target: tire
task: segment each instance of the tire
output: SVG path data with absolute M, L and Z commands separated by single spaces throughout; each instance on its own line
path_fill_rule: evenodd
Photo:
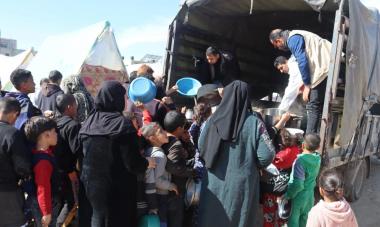
M 346 197 L 348 201 L 353 202 L 359 199 L 361 195 L 363 188 L 366 177 L 367 179 L 368 173 L 368 162 L 364 159 L 365 160 L 360 160 L 354 163 L 354 165 L 347 165 L 352 167 L 347 169 L 346 168 L 345 177 L 345 181 L 348 183 L 345 185 Z M 356 174 L 356 166 L 359 166 Z M 350 180 L 354 178 L 353 182 Z

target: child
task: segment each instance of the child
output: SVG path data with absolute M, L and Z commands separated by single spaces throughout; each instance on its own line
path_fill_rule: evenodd
M 321 161 L 321 156 L 315 151 L 319 148 L 320 140 L 318 135 L 311 133 L 305 136 L 302 146 L 303 151 L 302 154 L 299 154 L 293 165 L 289 183 L 288 184 L 287 192 L 285 193 L 284 198 L 291 201 L 292 205 L 292 209 L 291 214 L 288 221 L 288 226 L 295 227 L 305 227 L 308 213 L 314 204 L 314 189 L 316 185 L 316 179 L 318 175 L 320 167 Z
M 32 211 L 33 215 L 38 226 L 56 226 L 56 219 L 59 214 L 60 202 L 59 198 L 60 192 L 60 178 L 57 169 L 52 147 L 57 144 L 57 139 L 56 124 L 54 120 L 44 117 L 33 117 L 27 121 L 24 128 L 27 139 L 35 145 L 32 151 L 32 162 L 35 186 L 35 192 L 30 194 L 28 199 L 31 203 Z
M 191 138 L 196 148 L 198 148 L 198 140 L 201 132 L 201 128 L 204 122 L 208 119 L 211 114 L 211 108 L 208 104 L 200 103 L 194 107 L 194 121 L 190 127 L 189 132 L 191 136 Z
M 288 176 L 294 161 L 296 160 L 297 156 L 300 152 L 300 148 L 298 147 L 296 139 L 285 129 L 281 129 L 280 135 L 281 139 L 281 143 L 282 149 L 278 151 L 273 162 L 277 169 L 286 175 L 287 179 L 289 179 Z M 263 227 L 274 227 L 276 222 L 279 226 L 284 225 L 286 221 L 276 216 L 278 208 L 276 201 L 278 196 L 282 194 L 278 192 L 263 192 L 263 203 L 264 223 Z M 262 182 L 262 186 L 266 185 L 267 184 Z M 274 181 L 271 185 L 273 186 Z
M 167 226 L 167 204 L 169 191 L 172 191 L 179 195 L 177 187 L 174 183 L 171 183 L 171 176 L 165 169 L 167 159 L 165 154 L 161 147 L 163 144 L 168 143 L 168 138 L 165 131 L 155 122 L 149 124 L 142 127 L 141 131 L 143 136 L 148 140 L 152 147 L 153 148 L 149 149 L 146 155 L 155 159 L 157 165 L 155 169 L 147 169 L 147 175 L 146 180 L 147 182 L 145 192 L 146 190 L 150 211 L 154 213 L 158 212 L 160 219 L 161 227 Z
M 306 227 L 359 227 L 353 211 L 348 203 L 343 196 L 343 183 L 341 175 L 334 170 L 327 170 L 322 172 L 319 178 L 319 190 L 323 200 L 321 200 L 313 207 L 309 213 Z

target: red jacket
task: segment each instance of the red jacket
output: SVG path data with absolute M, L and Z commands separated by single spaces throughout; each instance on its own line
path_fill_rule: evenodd
M 41 212 L 43 216 L 50 214 L 52 214 L 52 210 L 51 187 L 51 179 L 54 167 L 52 165 L 48 160 L 40 160 L 33 168 L 35 184 L 36 185 L 37 197 L 38 202 Z M 52 148 L 47 149 L 49 150 L 43 151 L 32 150 L 33 155 L 34 154 L 41 153 L 45 153 L 50 155 L 53 156 L 53 152 Z
M 283 170 L 288 169 L 292 167 L 293 163 L 296 159 L 298 154 L 301 152 L 298 146 L 294 146 L 290 147 L 287 147 L 277 153 L 273 162 L 273 163 L 279 170 Z

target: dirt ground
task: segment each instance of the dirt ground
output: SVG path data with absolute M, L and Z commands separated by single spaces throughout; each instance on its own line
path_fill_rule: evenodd
M 352 203 L 351 205 L 354 210 L 360 227 L 380 227 L 380 160 L 376 158 L 371 158 L 371 170 L 369 179 L 366 180 L 364 184 L 364 188 L 361 196 L 359 200 Z

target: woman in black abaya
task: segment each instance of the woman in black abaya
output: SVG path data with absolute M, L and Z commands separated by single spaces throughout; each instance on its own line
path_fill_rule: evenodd
M 124 109 L 124 95 L 126 91 L 120 83 L 116 81 L 105 81 L 102 86 L 95 100 L 95 109 L 84 123 L 80 131 L 80 138 L 82 142 L 84 155 L 82 168 L 81 179 L 83 182 L 87 197 L 92 207 L 91 227 L 116 226 L 134 227 L 137 226 L 136 213 L 136 173 L 144 173 L 148 165 L 148 161 L 139 154 L 138 142 L 136 131 L 131 122 L 122 116 L 122 112 Z

